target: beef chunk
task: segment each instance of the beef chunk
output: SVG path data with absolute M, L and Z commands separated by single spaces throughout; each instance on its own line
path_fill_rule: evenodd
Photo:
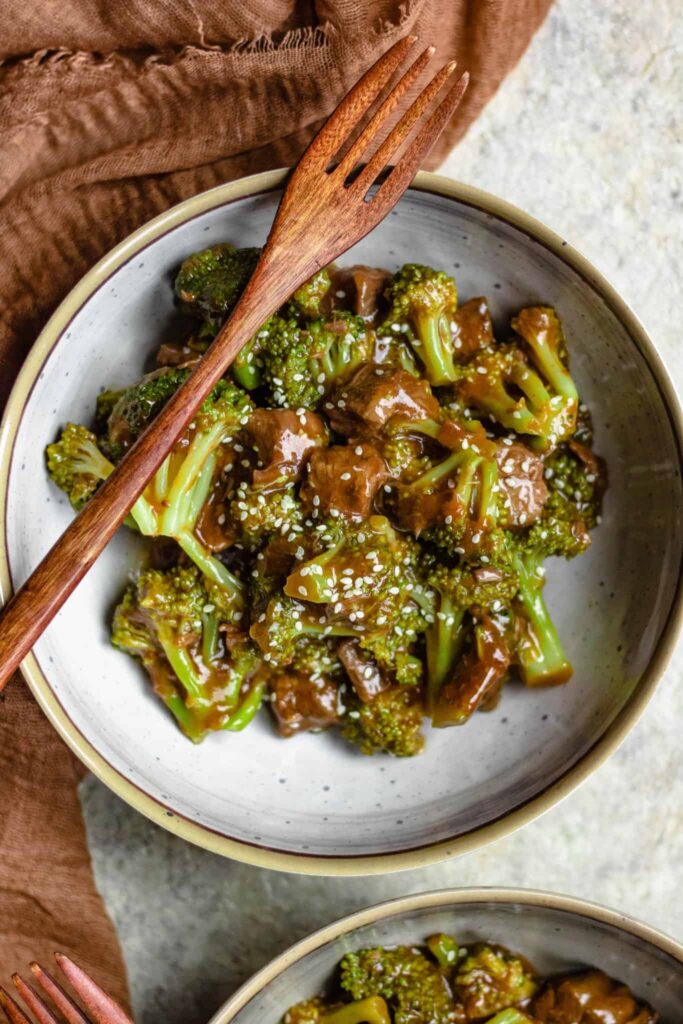
M 358 641 L 349 639 L 341 641 L 337 646 L 337 653 L 341 662 L 358 697 L 364 703 L 371 703 L 377 695 L 392 686 L 391 680 L 387 678 L 370 655 L 363 651 Z
M 601 1024 L 606 1021 L 612 1024 L 656 1024 L 657 1016 L 649 1007 L 638 1002 L 627 987 L 597 970 L 590 970 L 548 982 L 541 994 L 534 1001 L 532 1010 L 534 1019 L 543 1024 Z
M 375 366 L 369 363 L 359 369 L 349 382 L 335 392 L 324 407 L 334 431 L 349 437 L 375 436 L 381 433 L 391 419 L 396 418 L 409 420 L 434 419 L 439 417 L 439 405 L 426 381 L 416 377 L 401 368 Z
M 544 467 L 542 459 L 522 444 L 516 442 L 509 445 L 502 444 L 497 451 L 496 458 L 498 466 L 503 508 L 502 515 L 506 526 L 528 526 L 539 518 L 548 496 L 548 490 L 544 478 Z
M 347 519 L 357 521 L 365 519 L 372 513 L 374 497 L 389 476 L 385 461 L 375 447 L 369 444 L 334 446 L 330 448 L 313 451 L 309 460 L 307 476 L 300 490 L 301 501 L 311 510 L 317 508 L 321 515 L 328 515 L 334 510 Z
M 456 357 L 467 360 L 480 350 L 492 344 L 494 340 L 491 317 L 486 298 L 478 297 L 470 300 L 461 306 L 452 318 L 453 344 Z
M 355 265 L 334 271 L 332 293 L 337 305 L 351 306 L 356 314 L 365 317 L 371 316 L 376 312 L 379 300 L 384 288 L 392 275 L 387 271 L 362 265 Z
M 338 723 L 338 689 L 335 683 L 323 677 L 312 678 L 298 671 L 289 671 L 276 676 L 271 684 L 273 699 L 271 704 L 277 723 L 280 734 L 284 736 L 291 736 L 302 731 L 323 729 Z
M 327 432 L 321 417 L 312 412 L 298 412 L 288 409 L 256 409 L 250 418 L 247 430 L 256 450 L 258 458 L 264 465 L 254 470 L 253 481 L 255 486 L 264 490 L 277 488 L 300 478 L 304 464 L 313 450 L 327 444 Z

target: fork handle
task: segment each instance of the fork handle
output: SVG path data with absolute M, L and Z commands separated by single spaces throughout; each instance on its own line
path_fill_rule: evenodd
M 283 273 L 283 260 L 272 259 L 267 245 L 249 283 L 233 313 L 188 379 L 175 393 L 111 475 L 97 491 L 6 606 L 0 617 L 0 691 L 103 550 L 172 447 L 190 423 L 198 408 L 245 344 L 286 299 L 310 275 L 308 266 L 298 273 L 291 262 Z

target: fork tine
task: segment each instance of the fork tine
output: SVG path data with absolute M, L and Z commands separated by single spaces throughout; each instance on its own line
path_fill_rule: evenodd
M 351 186 L 361 192 L 366 192 L 417 123 L 455 69 L 457 62 L 451 61 L 440 69 L 414 101 L 380 146 Z
M 37 994 L 18 974 L 13 974 L 12 980 L 20 996 L 25 1004 L 35 1017 L 38 1024 L 59 1024 L 53 1013 Z
M 84 970 L 63 954 L 56 953 L 55 958 L 61 971 L 83 1003 L 93 1020 L 93 1024 L 135 1024 L 124 1011 L 96 984 Z
M 30 968 L 39 985 L 64 1017 L 68 1024 L 90 1024 L 73 1001 L 51 976 L 37 962 L 30 963 Z
M 417 40 L 416 36 L 409 35 L 398 41 L 378 60 L 352 88 L 333 113 L 310 145 L 302 159 L 308 166 L 311 159 L 321 159 L 326 166 L 372 103 L 389 81 L 411 48 Z
M 32 1024 L 16 1003 L 4 988 L 0 987 L 0 1006 L 3 1010 L 7 1020 L 12 1024 Z
M 360 160 L 368 145 L 377 134 L 379 129 L 396 107 L 403 96 L 413 83 L 420 75 L 435 52 L 435 46 L 429 46 L 423 50 L 394 87 L 348 151 L 343 157 L 335 171 L 339 176 L 344 177 L 352 170 L 356 163 Z
M 398 162 L 380 186 L 373 201 L 389 197 L 396 192 L 400 195 L 416 174 L 424 158 L 439 137 L 458 106 L 467 88 L 469 81 L 469 73 L 465 72 L 449 91 L 429 119 L 420 130 Z

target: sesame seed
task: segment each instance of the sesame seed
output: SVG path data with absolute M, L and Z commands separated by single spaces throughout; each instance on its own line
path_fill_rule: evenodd
M 344 481 L 347 481 L 351 479 L 351 473 L 347 471 L 341 474 L 340 479 Z

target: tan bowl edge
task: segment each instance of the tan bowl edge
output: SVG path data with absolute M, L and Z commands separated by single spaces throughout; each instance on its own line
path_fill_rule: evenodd
M 683 945 L 667 935 L 631 917 L 589 901 L 544 891 L 508 888 L 481 887 L 440 890 L 394 899 L 348 915 L 317 931 L 290 947 L 253 976 L 237 990 L 210 1020 L 208 1024 L 229 1024 L 241 1009 L 272 981 L 292 965 L 313 951 L 343 935 L 398 914 L 449 905 L 455 907 L 484 902 L 496 904 L 521 904 L 528 907 L 546 908 L 568 912 L 620 929 L 658 948 L 683 964 Z
M 638 686 L 601 738 L 563 776 L 509 814 L 454 838 L 404 852 L 348 857 L 310 856 L 261 847 L 226 837 L 178 815 L 144 792 L 114 769 L 79 732 L 59 703 L 32 653 L 23 662 L 20 670 L 42 709 L 62 738 L 86 766 L 114 792 L 141 813 L 178 836 L 212 852 L 260 867 L 304 874 L 347 876 L 376 874 L 419 868 L 454 855 L 462 855 L 515 831 L 566 797 L 615 751 L 642 714 L 670 658 L 683 620 L 683 567 L 679 566 L 676 594 L 662 634 Z M 259 174 L 217 187 L 180 203 L 131 234 L 90 270 L 63 300 L 36 340 L 13 387 L 0 429 L 0 603 L 7 603 L 11 590 L 5 523 L 8 480 L 13 444 L 25 405 L 46 358 L 76 313 L 115 270 L 166 231 L 208 210 L 245 197 L 278 189 L 289 171 L 282 169 Z M 678 446 L 679 464 L 683 469 L 683 419 L 673 385 L 653 344 L 637 318 L 604 277 L 569 244 L 536 219 L 491 194 L 432 173 L 420 172 L 413 182 L 412 188 L 450 197 L 494 215 L 534 238 L 579 273 L 597 292 L 628 331 L 646 361 L 661 392 Z

